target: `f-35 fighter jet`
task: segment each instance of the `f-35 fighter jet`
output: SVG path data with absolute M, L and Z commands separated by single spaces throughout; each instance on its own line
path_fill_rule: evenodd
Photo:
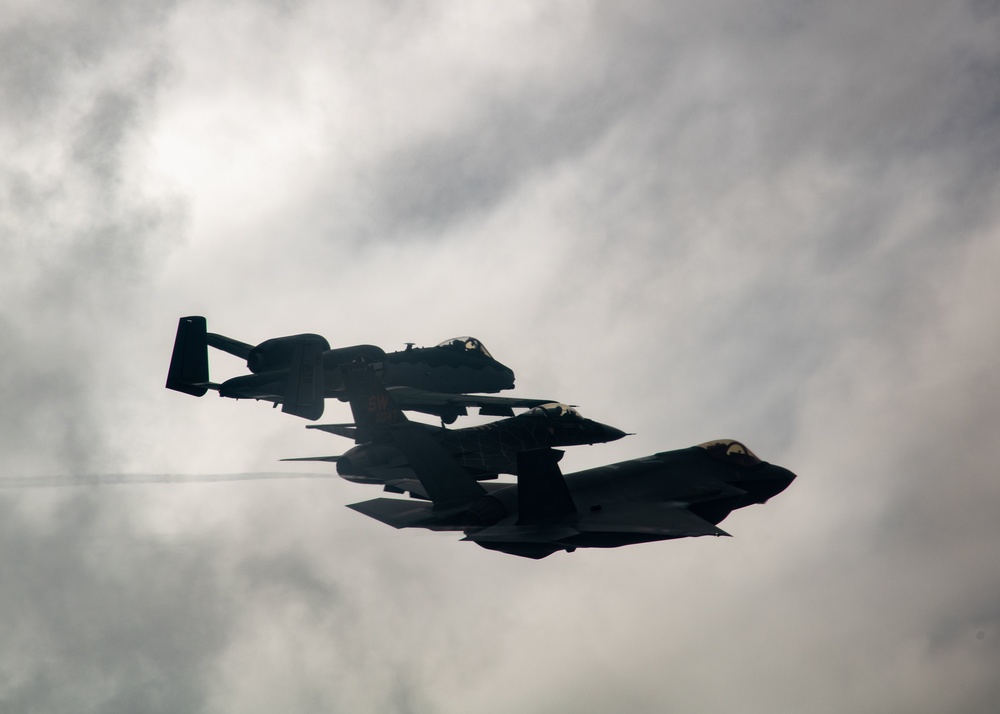
M 317 334 L 303 334 L 269 339 L 255 346 L 218 334 L 208 332 L 205 317 L 191 316 L 179 320 L 166 384 L 166 388 L 201 397 L 210 389 L 224 397 L 270 401 L 287 413 L 314 420 L 323 415 L 325 398 L 346 399 L 340 365 L 362 359 L 371 364 L 382 384 L 395 389 L 395 398 L 401 407 L 434 415 L 449 423 L 467 412 L 467 407 L 478 407 L 482 415 L 513 416 L 513 408 L 532 408 L 552 400 L 488 396 L 471 392 L 496 392 L 514 387 L 514 372 L 493 358 L 480 341 L 471 337 L 453 338 L 433 347 L 416 348 L 409 344 L 406 350 L 388 353 L 375 345 L 361 345 L 332 349 L 326 339 Z M 209 380 L 208 346 L 245 359 L 250 373 L 218 383 Z
M 789 470 L 762 461 L 739 441 L 725 439 L 565 475 L 557 466 L 563 452 L 549 448 L 519 452 L 517 456 L 517 483 L 479 483 L 434 435 L 402 419 L 390 396 L 366 370 L 349 370 L 344 372 L 349 393 L 365 406 L 368 421 L 383 428 L 414 471 L 416 481 L 395 484 L 394 490 L 409 492 L 414 500 L 377 497 L 348 507 L 394 527 L 463 532 L 465 539 L 486 548 L 537 560 L 558 551 L 592 547 L 605 548 L 684 537 L 729 535 L 716 526 L 733 510 L 765 502 L 788 487 L 796 476 Z

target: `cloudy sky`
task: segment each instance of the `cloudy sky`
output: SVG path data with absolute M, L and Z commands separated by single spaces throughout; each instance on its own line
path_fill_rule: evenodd
M 1000 329 L 1000 4 L 995 0 L 575 2 L 184 2 L 0 0 L 0 479 L 0 709 L 6 712 L 531 712 L 843 712 L 975 714 L 1000 709 L 1000 478 L 997 467 Z M 377 492 L 333 477 L 179 483 L 170 475 L 324 472 L 324 465 L 277 464 L 279 457 L 341 452 L 350 445 L 258 403 L 191 397 L 162 389 L 177 317 L 204 314 L 211 329 L 248 342 L 310 330 L 338 345 L 373 343 L 391 350 L 471 333 L 518 373 L 517 395 L 558 399 L 636 435 L 607 446 L 575 447 L 562 462 L 568 471 L 732 436 L 800 478 L 772 503 L 734 513 L 722 526 L 735 536 L 559 554 L 537 563 L 483 550 L 447 534 L 397 531 L 343 507 Z M 223 354 L 212 362 L 213 378 L 239 374 L 241 364 Z M 348 420 L 344 405 L 330 405 L 329 420 Z

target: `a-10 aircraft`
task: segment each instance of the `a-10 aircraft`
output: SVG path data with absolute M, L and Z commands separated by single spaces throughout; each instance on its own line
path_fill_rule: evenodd
M 788 487 L 796 476 L 785 468 L 763 462 L 740 442 L 726 439 L 564 475 L 557 464 L 563 452 L 549 448 L 522 451 L 517 454 L 517 483 L 481 483 L 429 432 L 410 423 L 371 371 L 363 365 L 344 370 L 346 387 L 357 421 L 378 430 L 401 453 L 417 478 L 387 485 L 387 491 L 410 493 L 412 499 L 378 498 L 349 505 L 353 509 L 394 527 L 463 532 L 465 539 L 488 549 L 539 560 L 557 551 L 593 547 L 606 548 L 685 537 L 729 535 L 717 526 L 732 510 L 765 502 Z
M 283 412 L 314 420 L 322 417 L 326 397 L 346 400 L 341 365 L 361 359 L 372 365 L 382 384 L 390 389 L 396 402 L 404 408 L 438 416 L 446 423 L 452 423 L 470 407 L 477 407 L 481 415 L 514 416 L 513 408 L 530 408 L 542 405 L 552 400 L 489 396 L 473 392 L 493 393 L 514 387 L 514 372 L 493 358 L 479 340 L 471 337 L 453 338 L 433 347 L 416 347 L 408 345 L 406 350 L 388 353 L 375 345 L 360 345 L 331 349 L 328 341 L 318 334 L 303 334 L 269 339 L 255 346 L 219 334 L 208 332 L 205 317 L 191 316 L 179 320 L 166 383 L 167 388 L 200 397 L 210 390 L 217 391 L 220 396 L 241 399 L 265 400 L 281 406 Z M 237 376 L 218 383 L 209 380 L 208 346 L 245 360 L 250 374 Z
M 529 410 L 519 415 L 477 426 L 455 429 L 449 429 L 409 421 L 401 411 L 393 412 L 397 424 L 409 423 L 411 428 L 423 430 L 440 443 L 444 450 L 477 480 L 495 479 L 500 474 L 517 474 L 517 457 L 520 452 L 545 448 L 611 442 L 627 435 L 624 431 L 583 417 L 575 408 L 563 404 L 549 403 Z M 363 399 L 350 399 L 355 423 L 312 425 L 306 427 L 353 439 L 357 444 L 342 455 L 283 459 L 287 461 L 316 461 L 335 462 L 338 474 L 349 481 L 372 484 L 384 484 L 391 489 L 401 489 L 398 484 L 413 483 L 417 477 L 403 453 L 395 444 L 388 429 L 376 422 Z

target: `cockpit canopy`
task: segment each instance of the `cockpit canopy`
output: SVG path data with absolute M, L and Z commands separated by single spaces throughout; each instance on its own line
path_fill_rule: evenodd
M 582 418 L 579 412 L 569 405 L 558 403 L 548 403 L 533 408 L 527 411 L 525 414 L 549 418 L 579 419 Z
M 449 348 L 467 353 L 476 353 L 493 360 L 492 356 L 481 342 L 477 338 L 466 336 L 462 336 L 443 341 L 436 347 Z
M 704 443 L 697 446 L 706 450 L 711 458 L 727 463 L 742 466 L 754 466 L 760 464 L 761 460 L 742 443 L 731 439 L 721 439 Z

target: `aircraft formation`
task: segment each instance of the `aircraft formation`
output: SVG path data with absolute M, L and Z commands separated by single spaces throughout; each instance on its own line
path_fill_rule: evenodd
M 471 337 L 454 338 L 434 347 L 388 352 L 371 344 L 334 348 L 320 335 L 304 334 L 270 339 L 254 346 L 208 331 L 204 316 L 180 318 L 165 387 L 199 397 L 211 390 L 224 397 L 270 401 L 285 412 L 311 420 L 319 420 L 329 397 L 350 403 L 353 422 L 306 426 L 355 441 L 355 445 L 341 455 L 292 458 L 284 460 L 332 462 L 342 478 L 356 483 L 380 485 L 386 492 L 408 498 L 374 498 L 348 507 L 394 527 L 454 531 L 485 548 L 534 559 L 579 548 L 603 548 L 702 535 L 729 535 L 717 525 L 735 509 L 765 502 L 788 487 L 796 475 L 784 468 L 763 461 L 737 440 L 723 439 L 564 475 L 559 468 L 560 447 L 611 442 L 627 435 L 622 430 L 584 418 L 575 408 L 555 401 L 489 395 L 514 386 L 514 372 L 494 359 L 479 340 Z M 245 359 L 249 373 L 217 383 L 209 380 L 208 346 Z M 505 417 L 477 427 L 447 428 L 473 406 L 482 415 Z M 440 417 L 440 427 L 409 420 L 406 409 Z M 513 482 L 497 480 L 502 473 L 516 477 Z

